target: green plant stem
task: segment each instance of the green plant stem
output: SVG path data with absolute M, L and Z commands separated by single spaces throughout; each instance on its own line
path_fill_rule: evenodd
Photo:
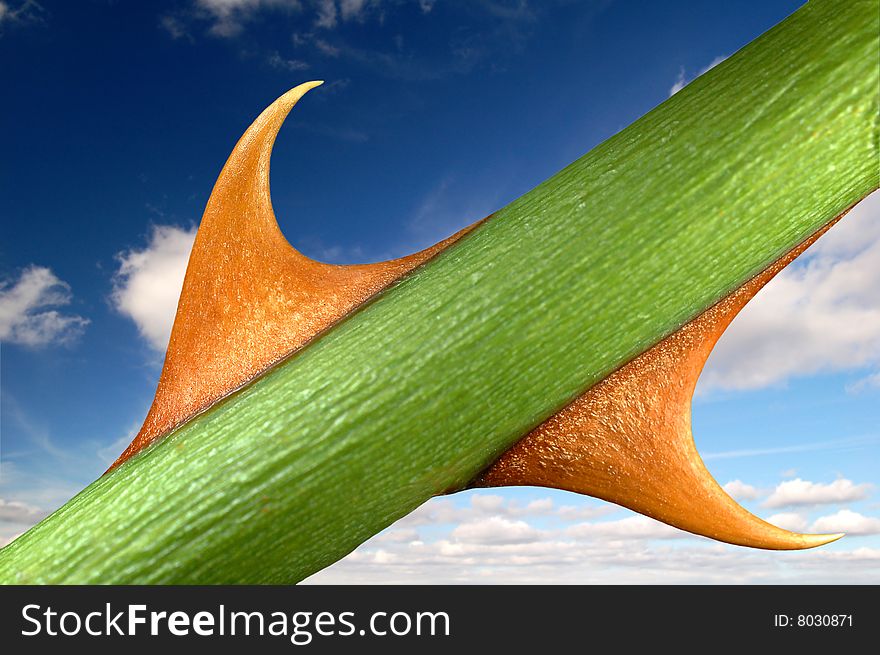
M 812 2 L 641 119 L 500 212 L 494 218 L 277 367 L 90 486 L 48 518 L 0 552 L 0 580 L 9 583 L 285 583 L 297 581 L 331 563 L 432 496 L 463 485 L 532 428 L 609 373 L 681 326 L 878 186 L 878 15 L 876 2 Z

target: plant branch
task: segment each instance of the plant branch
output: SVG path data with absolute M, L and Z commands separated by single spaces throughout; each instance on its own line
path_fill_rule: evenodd
M 0 581 L 13 583 L 291 583 L 330 564 L 432 496 L 464 485 L 531 429 L 587 389 L 712 305 L 878 186 L 878 19 L 875 2 L 812 2 L 660 106 L 515 202 L 296 354 L 85 489 L 70 502 L 0 552 Z

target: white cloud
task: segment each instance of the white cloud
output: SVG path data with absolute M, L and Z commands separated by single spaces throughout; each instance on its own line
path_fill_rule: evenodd
M 815 554 L 819 564 L 823 560 L 851 561 L 858 563 L 863 562 L 868 565 L 880 563 L 880 549 L 865 547 L 861 547 L 850 551 L 816 551 Z M 807 562 L 808 566 L 812 562 Z
M 18 501 L 10 501 L 0 498 L 0 521 L 32 525 L 47 515 L 46 511 L 34 506 Z
M 731 497 L 737 500 L 753 500 L 760 497 L 761 493 L 757 488 L 751 485 L 744 483 L 741 480 L 737 479 L 724 484 L 723 488 Z
M 116 309 L 133 320 L 141 334 L 155 350 L 163 353 L 167 346 L 190 253 L 195 236 L 196 229 L 184 230 L 178 226 L 154 226 L 147 247 L 142 250 L 130 250 L 117 255 L 120 266 L 114 278 L 114 289 L 110 297 Z
M 451 536 L 455 541 L 479 544 L 506 544 L 525 543 L 537 540 L 541 536 L 541 532 L 532 527 L 527 523 L 520 520 L 514 521 L 496 516 L 487 519 L 461 524 L 452 531 Z
M 751 389 L 782 383 L 792 377 L 824 372 L 880 366 L 880 287 L 880 193 L 875 192 L 857 206 L 802 256 L 803 262 L 798 261 L 779 274 L 747 305 L 718 342 L 700 379 L 699 392 L 715 389 Z
M 699 70 L 696 75 L 690 78 L 686 77 L 685 68 L 681 67 L 677 78 L 675 82 L 669 90 L 669 96 L 673 95 L 682 89 L 694 79 L 704 74 L 725 60 L 728 56 L 719 56 L 714 59 L 705 67 Z
M 500 512 L 504 511 L 506 503 L 504 498 L 500 495 L 488 494 L 476 494 L 471 497 L 471 507 L 477 512 L 491 515 Z
M 71 304 L 71 293 L 69 285 L 58 278 L 49 268 L 32 265 L 24 270 L 14 283 L 0 281 L 0 341 L 30 346 L 42 346 L 47 344 L 68 342 L 81 334 L 89 320 L 76 315 L 65 315 L 52 308 Z
M 544 498 L 538 499 L 529 502 L 522 511 L 523 515 L 539 516 L 544 515 L 549 515 L 554 509 L 554 505 L 552 500 L 548 498 Z
M 423 505 L 397 523 L 398 526 L 412 527 L 430 525 L 462 524 L 482 521 L 493 518 L 502 518 L 508 520 L 528 518 L 558 518 L 563 520 L 586 519 L 616 511 L 616 507 L 608 504 L 592 505 L 592 501 L 585 498 L 582 506 L 565 506 L 557 508 L 551 498 L 537 498 L 523 505 L 514 500 L 509 500 L 498 494 L 488 494 L 481 492 L 471 492 L 470 497 L 470 505 L 460 506 L 448 498 L 439 498 Z
M 817 533 L 845 533 L 851 536 L 880 534 L 880 518 L 868 517 L 848 509 L 843 509 L 832 515 L 820 517 L 814 521 L 810 530 Z
M 615 505 L 609 504 L 601 505 L 589 505 L 573 506 L 567 505 L 559 507 L 557 514 L 560 519 L 571 522 L 578 521 L 585 521 L 594 519 L 608 514 L 617 512 L 619 508 Z
M 616 539 L 655 539 L 686 538 L 695 536 L 645 516 L 637 515 L 613 521 L 589 522 L 573 525 L 566 530 L 566 535 L 580 539 L 593 539 L 597 538 Z
M 672 86 L 669 91 L 669 95 L 672 96 L 683 88 L 686 84 L 685 71 L 683 66 L 679 68 L 679 73 L 676 80 Z
M 763 504 L 767 507 L 771 508 L 804 505 L 814 505 L 849 502 L 866 498 L 871 488 L 870 484 L 855 484 L 846 478 L 840 478 L 829 484 L 816 483 L 796 478 L 780 483 Z
M 418 531 L 414 528 L 401 528 L 399 529 L 392 529 L 384 531 L 375 537 L 377 542 L 402 543 L 408 543 L 417 542 L 420 540 Z
M 412 527 L 426 525 L 442 525 L 462 522 L 470 516 L 468 508 L 460 509 L 450 500 L 445 498 L 436 498 L 422 505 L 399 521 L 395 525 L 399 527 Z
M 793 512 L 785 512 L 772 515 L 765 520 L 771 524 L 787 530 L 802 533 L 806 531 L 808 524 L 807 519 L 801 514 Z
M 0 497 L 0 548 L 10 543 L 32 526 L 47 516 L 49 512 L 30 504 L 14 500 L 6 500 Z M 3 463 L 4 469 L 7 463 Z
M 880 583 L 880 549 L 871 546 L 848 550 L 846 539 L 831 547 L 788 554 L 737 547 L 696 538 L 642 516 L 631 515 L 619 520 L 560 525 L 562 507 L 556 507 L 541 489 L 542 498 L 514 500 L 505 495 L 470 491 L 470 504 L 453 503 L 449 498 L 433 499 L 418 510 L 426 520 L 417 531 L 407 517 L 369 541 L 346 558 L 309 579 L 307 583 L 423 583 L 582 583 L 727 583 Z M 785 513 L 770 517 L 769 521 L 803 532 L 810 522 L 805 515 Z M 533 517 L 510 518 L 529 507 L 544 512 Z M 457 517 L 465 519 L 460 525 L 446 522 Z M 818 518 L 812 528 L 824 528 Z M 482 512 L 494 512 L 488 519 Z

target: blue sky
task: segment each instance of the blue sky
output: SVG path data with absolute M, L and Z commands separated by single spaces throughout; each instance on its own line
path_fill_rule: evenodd
M 0 1 L 0 71 L 3 156 L 0 160 L 0 336 L 1 342 L 0 545 L 99 476 L 139 427 L 154 391 L 193 232 L 220 168 L 247 124 L 274 98 L 304 80 L 327 80 L 296 107 L 279 135 L 272 163 L 272 200 L 283 231 L 296 246 L 311 257 L 339 263 L 380 260 L 422 248 L 511 201 L 667 98 L 674 91 L 793 12 L 800 2 L 465 2 L 222 0 L 138 3 Z M 755 512 L 794 529 L 849 532 L 851 536 L 815 552 L 781 554 L 752 551 L 690 537 L 599 501 L 537 488 L 474 493 L 433 500 L 314 581 L 880 582 L 880 409 L 880 198 L 875 194 L 747 307 L 713 354 L 694 403 L 694 437 L 713 474 Z

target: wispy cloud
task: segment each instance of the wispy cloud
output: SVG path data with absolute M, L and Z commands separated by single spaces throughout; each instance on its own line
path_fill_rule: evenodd
M 69 305 L 72 299 L 70 286 L 59 278 L 47 267 L 33 265 L 23 270 L 16 281 L 0 281 L 0 341 L 34 347 L 57 343 L 67 343 L 79 336 L 90 320 L 80 316 L 62 313 L 53 308 Z
M 160 352 L 164 352 L 169 339 L 190 253 L 195 236 L 195 228 L 187 229 L 170 225 L 158 225 L 153 227 L 147 246 L 142 249 L 131 249 L 117 255 L 119 267 L 114 277 L 114 287 L 111 297 L 114 307 L 121 313 L 134 321 L 140 333 L 151 347 Z
M 868 391 L 880 389 L 880 372 L 872 374 L 860 379 L 853 383 L 847 385 L 846 389 L 848 393 L 857 394 Z
M 184 21 L 177 16 L 169 14 L 159 17 L 159 27 L 173 39 L 191 39 L 191 36 Z
M 68 450 L 55 444 L 50 435 L 50 431 L 40 418 L 34 419 L 24 410 L 17 400 L 4 390 L 2 394 L 2 402 L 3 412 L 6 420 L 11 421 L 26 438 L 32 447 L 36 448 L 41 455 L 57 460 L 69 460 L 72 456 Z
M 255 19 L 261 11 L 273 11 L 284 10 L 288 12 L 300 12 L 303 4 L 298 0 L 196 0 L 195 5 L 197 17 L 205 19 L 209 24 L 208 30 L 211 35 L 226 38 L 238 35 L 247 23 Z
M 330 29 L 335 27 L 337 23 L 337 16 L 338 14 L 335 0 L 319 0 L 317 4 L 317 15 L 315 21 L 315 26 L 323 28 Z
M 847 450 L 864 448 L 880 443 L 880 437 L 868 436 L 866 437 L 856 437 L 820 442 L 807 443 L 767 448 L 755 448 L 703 453 L 701 457 L 704 461 L 749 457 L 772 456 L 770 455 L 831 450 Z M 794 471 L 788 471 L 792 474 L 784 477 L 793 477 Z
M 288 21 L 296 56 L 292 56 L 276 45 L 262 54 L 279 70 L 301 70 L 314 65 L 313 59 L 338 59 L 384 77 L 408 81 L 431 80 L 468 72 L 483 64 L 492 70 L 503 68 L 505 56 L 519 52 L 530 37 L 541 6 L 522 2 L 498 2 L 487 0 L 443 6 L 445 11 L 460 14 L 460 27 L 449 34 L 445 42 L 431 44 L 429 48 L 420 47 L 418 38 L 404 40 L 404 33 L 393 33 L 379 45 L 365 47 L 358 36 L 361 25 L 376 24 L 387 25 L 388 16 L 408 10 L 407 3 L 372 0 L 195 0 L 181 8 L 159 17 L 159 27 L 174 39 L 192 39 L 202 33 L 234 42 L 245 33 L 249 26 L 270 15 Z M 435 2 L 424 0 L 419 4 L 421 23 L 428 26 L 429 15 L 436 15 Z
M 319 29 L 295 33 L 293 41 L 297 47 L 312 47 L 316 54 L 359 66 L 374 74 L 393 79 L 408 81 L 434 80 L 467 73 L 482 65 L 492 70 L 503 69 L 506 58 L 521 51 L 530 37 L 539 12 L 531 5 L 524 3 L 473 2 L 455 6 L 455 10 L 463 13 L 462 27 L 450 34 L 446 43 L 438 51 L 435 43 L 430 50 L 419 47 L 417 38 L 404 40 L 403 34 L 398 34 L 383 48 L 360 46 L 337 30 Z M 335 23 L 328 18 L 318 22 L 316 26 L 325 28 Z M 423 14 L 429 14 L 435 5 L 422 5 Z M 332 10 L 328 9 L 327 16 L 332 16 Z M 378 16 L 382 17 L 382 12 L 373 12 Z M 362 16 L 367 12 L 359 12 L 358 16 Z M 334 4 L 328 1 L 328 8 Z
M 707 72 L 725 60 L 727 56 L 717 56 L 706 66 L 698 70 L 697 73 L 692 76 L 688 76 L 683 66 L 680 68 L 678 76 L 669 91 L 669 95 L 671 96 L 677 93 L 693 80 Z
M 350 264 L 365 263 L 370 260 L 368 253 L 362 246 L 356 245 L 347 247 L 338 245 L 328 245 L 318 238 L 312 237 L 297 238 L 295 247 L 301 252 L 312 258 L 322 262 L 343 265 Z
M 314 24 L 316 28 L 335 29 L 340 21 L 344 22 L 353 21 L 363 22 L 370 16 L 377 16 L 381 19 L 386 5 L 391 4 L 386 1 L 378 0 L 313 0 L 310 4 L 314 7 L 315 15 Z
M 101 474 L 130 441 L 135 431 L 133 426 L 120 439 L 64 441 L 55 440 L 40 415 L 28 414 L 17 400 L 4 390 L 2 397 L 4 429 L 7 435 L 12 432 L 18 448 L 10 453 L 7 440 L 0 455 L 0 546 L 9 542 L 67 501 L 87 484 Z
M 37 466 L 32 466 L 29 462 L 19 463 L 18 458 L 12 460 L 4 453 L 0 466 L 0 491 L 7 500 L 21 502 L 44 511 L 54 510 L 68 500 L 96 475 L 103 469 L 98 466 L 90 468 L 84 458 L 76 456 L 60 460 L 54 457 L 40 454 Z M 34 521 L 21 525 L 22 529 L 29 527 Z
M 132 423 L 128 430 L 117 439 L 105 445 L 100 446 L 95 453 L 99 461 L 105 466 L 109 467 L 119 456 L 132 441 L 132 440 L 137 433 L 141 425 L 141 420 L 137 420 L 136 422 Z
M 267 62 L 274 68 L 289 71 L 299 71 L 306 70 L 310 67 L 307 62 L 297 59 L 291 59 L 282 57 L 276 50 L 267 58 Z
M 324 99 L 334 94 L 339 93 L 347 89 L 351 82 L 351 78 L 339 78 L 327 81 L 321 86 L 321 92 L 318 98 L 320 99 Z
M 0 0 L 0 36 L 2 36 L 3 29 L 14 25 L 20 25 L 30 23 L 41 22 L 45 20 L 47 13 L 43 6 L 34 0 L 26 0 L 19 2 L 13 2 L 6 0 Z
M 327 56 L 335 58 L 340 56 L 341 52 L 341 48 L 330 44 L 323 39 L 319 38 L 314 40 L 314 45 L 318 51 Z M 349 50 L 349 57 L 353 54 L 357 55 L 360 52 L 356 50 Z
M 307 33 L 298 35 L 299 44 L 309 44 L 316 55 L 344 61 L 347 65 L 355 65 L 381 77 L 412 82 L 438 79 L 470 70 L 475 63 L 468 54 L 451 46 L 451 56 L 443 57 L 436 57 L 414 51 L 403 51 L 397 47 L 385 49 L 360 47 L 350 43 L 341 36 L 330 37 Z
M 371 16 L 382 17 L 385 3 L 378 0 L 194 0 L 188 4 L 160 17 L 160 27 L 173 38 L 180 38 L 191 35 L 190 26 L 197 25 L 211 36 L 226 39 L 232 39 L 242 34 L 249 25 L 268 15 L 280 15 L 289 17 L 297 26 L 310 25 L 315 29 L 326 31 L 335 29 L 340 23 L 353 22 L 363 22 Z
M 503 194 L 500 187 L 480 186 L 478 194 L 466 188 L 455 175 L 451 174 L 441 178 L 425 192 L 415 206 L 405 226 L 407 237 L 402 240 L 395 256 L 406 254 L 427 247 L 436 243 L 468 225 L 489 215 L 501 206 Z

